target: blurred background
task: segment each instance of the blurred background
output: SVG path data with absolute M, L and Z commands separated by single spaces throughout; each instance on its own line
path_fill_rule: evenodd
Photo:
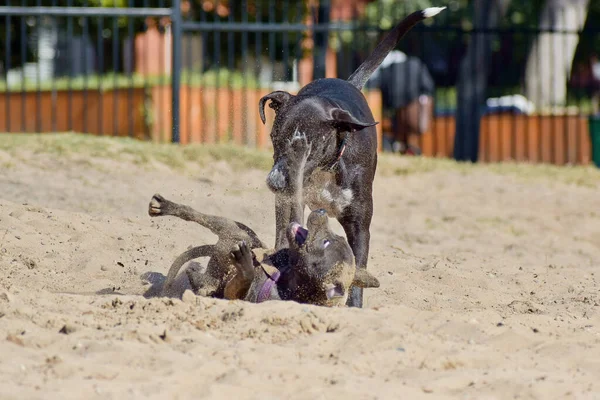
M 379 124 L 380 149 L 405 155 L 443 157 L 476 162 L 521 161 L 559 164 L 600 164 L 600 1 L 585 0 L 455 0 L 440 2 L 421 0 L 6 0 L 0 11 L 0 133 L 73 131 L 97 135 L 126 136 L 161 142 L 200 143 L 229 142 L 268 149 L 271 113 L 265 127 L 258 118 L 258 99 L 273 90 L 297 91 L 313 79 L 328 77 L 346 79 L 370 53 L 386 31 L 413 11 L 432 6 L 448 6 L 441 14 L 416 26 L 399 44 L 369 81 L 364 92 Z

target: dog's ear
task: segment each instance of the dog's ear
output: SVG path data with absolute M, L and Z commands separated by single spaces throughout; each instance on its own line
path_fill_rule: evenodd
M 267 101 L 271 100 L 269 107 L 276 111 L 286 102 L 294 96 L 288 92 L 282 91 L 276 91 L 266 95 L 259 100 L 259 111 L 260 117 L 264 125 L 266 123 L 266 119 L 264 111 L 264 107 Z
M 352 285 L 361 288 L 379 288 L 380 284 L 377 278 L 371 274 L 364 268 L 356 268 L 355 275 Z
M 378 124 L 378 122 L 367 122 L 361 121 L 356 118 L 349 112 L 345 110 L 338 108 L 332 108 L 330 111 L 329 123 L 330 123 L 337 129 L 344 132 L 353 132 L 361 130 L 367 127 L 373 126 Z

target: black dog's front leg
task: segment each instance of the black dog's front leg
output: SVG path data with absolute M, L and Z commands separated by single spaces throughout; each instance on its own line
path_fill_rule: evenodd
M 291 222 L 295 222 L 303 224 L 304 218 L 304 209 L 305 207 L 304 202 L 294 198 L 286 194 L 277 194 L 275 201 L 276 223 L 276 232 L 275 249 L 278 250 L 284 248 L 289 247 L 285 230 Z
M 275 201 L 276 225 L 276 230 L 275 249 L 277 250 L 288 247 L 287 238 L 285 231 L 290 221 L 291 215 L 291 204 L 288 197 L 283 194 L 276 194 Z

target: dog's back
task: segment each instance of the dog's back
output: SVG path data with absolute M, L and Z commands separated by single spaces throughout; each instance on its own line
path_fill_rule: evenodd
M 335 105 L 348 111 L 356 118 L 366 122 L 375 122 L 366 100 L 360 89 L 348 81 L 336 78 L 324 78 L 313 81 L 307 85 L 298 92 L 298 97 L 309 97 L 313 96 L 326 98 L 336 104 Z
M 314 81 L 307 85 L 298 92 L 297 98 L 308 97 L 317 97 L 324 98 L 331 102 L 334 106 L 347 111 L 358 119 L 368 123 L 375 123 L 373 115 L 365 97 L 361 91 L 349 82 L 345 80 L 334 78 L 325 78 Z M 362 130 L 360 135 L 351 135 L 347 138 L 348 148 L 345 157 L 355 163 L 361 163 L 356 157 L 367 160 L 364 156 L 366 153 L 371 154 L 374 158 L 377 151 L 377 138 L 375 126 L 371 126 Z M 361 144 L 359 145 L 354 145 L 353 141 Z M 355 152 L 354 149 L 360 149 L 360 152 Z

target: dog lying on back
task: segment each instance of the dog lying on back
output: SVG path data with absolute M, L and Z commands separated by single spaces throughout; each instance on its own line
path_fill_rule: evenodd
M 162 290 L 162 295 L 171 296 L 175 294 L 173 285 L 180 269 L 186 262 L 199 257 L 210 257 L 205 273 L 195 268 L 187 268 L 185 272 L 192 288 L 196 294 L 233 300 L 238 299 L 257 303 L 269 300 L 290 300 L 298 302 L 326 306 L 344 306 L 351 286 L 366 288 L 379 287 L 379 281 L 365 269 L 355 269 L 353 253 L 346 239 L 332 232 L 329 226 L 327 214 L 324 210 L 316 210 L 309 215 L 306 227 L 296 222 L 290 223 L 286 231 L 289 247 L 270 251 L 253 231 L 244 224 L 225 218 L 201 213 L 188 206 L 172 202 L 156 193 L 149 204 L 149 214 L 153 217 L 170 215 L 200 224 L 219 237 L 216 244 L 195 247 L 181 254 L 171 266 Z

